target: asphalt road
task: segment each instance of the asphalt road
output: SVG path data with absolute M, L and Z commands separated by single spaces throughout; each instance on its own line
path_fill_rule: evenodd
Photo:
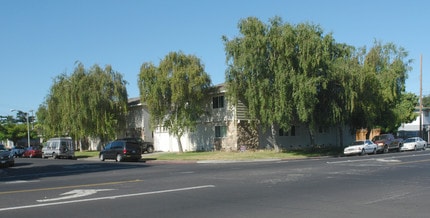
M 377 217 L 429 217 L 430 209 L 430 151 L 421 151 L 334 158 L 324 158 L 288 161 L 283 160 L 227 163 L 187 163 L 134 162 L 117 163 L 112 161 L 82 160 L 23 159 L 16 159 L 16 167 L 4 169 L 0 169 L 0 217 L 162 217 L 247 217 Z

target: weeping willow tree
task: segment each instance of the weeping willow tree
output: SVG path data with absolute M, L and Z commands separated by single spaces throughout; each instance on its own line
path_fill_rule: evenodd
M 39 108 L 38 114 L 40 122 L 43 123 L 44 131 L 45 135 L 52 136 L 71 136 L 77 139 L 82 139 L 88 137 L 98 137 L 105 140 L 114 138 L 116 133 L 119 129 L 121 123 L 125 122 L 125 117 L 127 110 L 127 99 L 126 82 L 120 73 L 113 71 L 112 66 L 107 66 L 103 69 L 97 65 L 92 66 L 88 71 L 84 67 L 80 62 L 76 67 L 71 75 L 61 74 L 55 78 L 51 87 L 50 92 L 46 99 L 44 104 Z
M 240 100 L 248 107 L 251 118 L 257 120 L 262 127 L 270 127 L 274 149 L 279 150 L 276 140 L 275 125 L 287 130 L 296 123 L 300 122 L 306 124 L 309 129 L 311 144 L 313 144 L 313 131 L 317 125 L 317 121 L 322 121 L 316 113 L 320 102 L 321 93 L 330 93 L 323 91 L 328 89 L 331 80 L 336 78 L 332 73 L 332 62 L 338 58 L 344 58 L 348 49 L 337 45 L 330 34 L 325 35 L 319 26 L 307 24 L 292 25 L 284 22 L 278 17 L 271 19 L 268 25 L 253 17 L 239 21 L 240 36 L 230 40 L 224 37 L 228 68 L 226 72 L 226 80 L 229 96 L 235 104 Z M 333 108 L 326 108 L 330 111 L 324 119 L 342 119 L 345 107 L 340 102 L 336 104 L 328 104 Z M 342 86 L 346 84 L 338 83 Z
M 145 63 L 141 66 L 138 83 L 142 102 L 146 102 L 151 116 L 151 127 L 161 127 L 167 129 L 176 137 L 178 145 L 179 152 L 183 152 L 182 144 L 180 140 L 183 134 L 196 128 L 197 122 L 205 112 L 204 105 L 211 99 L 207 97 L 211 82 L 209 75 L 204 71 L 204 67 L 198 58 L 192 55 L 186 55 L 181 52 L 171 52 L 161 61 L 158 67 L 150 63 Z
M 407 77 L 407 72 L 411 69 L 410 64 L 412 60 L 406 59 L 408 54 L 403 48 L 397 46 L 392 43 L 382 44 L 381 42 L 375 41 L 372 47 L 368 51 L 365 47 L 359 49 L 360 68 L 356 71 L 355 78 L 355 88 L 357 95 L 357 100 L 352 115 L 352 125 L 356 128 L 362 128 L 370 130 L 372 128 L 381 128 L 381 132 L 395 132 L 402 123 L 407 123 L 415 120 L 414 108 L 417 103 L 416 96 L 411 93 L 405 93 L 405 81 Z
M 337 126 L 342 136 L 342 129 L 345 124 L 355 128 L 370 128 L 379 126 L 387 131 L 396 129 L 401 122 L 407 122 L 412 118 L 413 110 L 410 106 L 414 104 L 412 95 L 403 97 L 407 73 L 410 69 L 406 50 L 391 43 L 383 45 L 377 42 L 367 53 L 366 49 L 356 49 L 349 45 L 337 43 L 331 33 L 325 34 L 321 26 L 304 23 L 293 25 L 284 22 L 278 17 L 272 18 L 267 25 L 253 16 L 240 21 L 238 26 L 240 35 L 230 40 L 223 36 L 227 58 L 226 83 L 229 97 L 234 105 L 241 101 L 248 107 L 250 118 L 257 121 L 261 127 L 271 129 L 273 146 L 275 150 L 279 150 L 276 140 L 275 125 L 287 131 L 294 124 L 304 124 L 309 132 L 309 140 L 311 145 L 315 144 L 315 131 L 320 128 Z M 403 110 L 397 110 L 401 104 Z M 406 116 L 399 115 L 406 112 Z

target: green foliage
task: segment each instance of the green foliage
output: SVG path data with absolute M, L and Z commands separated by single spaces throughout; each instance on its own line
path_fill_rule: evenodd
M 357 50 L 353 47 L 345 44 L 336 43 L 332 34 L 325 34 L 319 26 L 305 23 L 294 25 L 283 23 L 279 16 L 272 19 L 266 25 L 253 16 L 240 21 L 238 26 L 240 35 L 230 40 L 224 35 L 223 39 L 227 56 L 227 63 L 226 80 L 229 97 L 235 105 L 240 101 L 248 107 L 251 119 L 258 120 L 262 127 L 267 127 L 276 125 L 286 130 L 296 123 L 304 123 L 310 128 L 311 144 L 313 131 L 319 126 L 330 126 L 348 124 L 354 128 L 363 128 L 382 127 L 386 130 L 392 130 L 399 126 L 401 122 L 409 121 L 413 115 L 413 111 L 406 102 L 411 100 L 410 96 L 403 98 L 407 73 L 410 69 L 410 60 L 404 61 L 407 56 L 407 52 L 391 43 L 383 45 L 377 41 L 368 53 L 365 48 Z M 403 116 L 399 116 L 398 106 L 402 104 Z M 276 140 L 274 144 L 276 150 Z
M 12 141 L 16 144 L 16 143 L 19 139 L 26 138 L 28 133 L 27 130 L 27 124 L 21 123 L 20 124 L 9 122 L 11 123 L 4 123 L 0 125 L 0 140 L 4 140 L 8 139 Z
M 1 116 L 0 129 L 0 140 L 8 140 L 6 139 L 13 141 L 15 146 L 18 140 L 23 138 L 27 139 L 28 134 L 27 121 L 27 113 L 22 111 L 17 111 L 16 119 L 12 116 Z M 29 116 L 30 128 L 30 138 L 36 138 L 38 135 L 36 131 L 32 128 L 34 125 L 34 116 Z
M 397 106 L 397 107 L 393 109 L 395 116 L 396 120 L 395 124 L 399 125 L 402 123 L 409 123 L 414 121 L 419 115 L 415 113 L 414 113 L 410 111 L 415 111 L 416 106 L 419 101 L 419 97 L 412 93 L 405 93 L 401 95 L 400 103 Z
M 147 104 L 151 118 L 151 123 L 153 128 L 158 127 L 169 129 L 178 139 L 179 149 L 182 153 L 182 148 L 180 138 L 185 132 L 194 130 L 196 126 L 196 121 L 206 112 L 202 106 L 210 100 L 207 96 L 211 82 L 209 76 L 204 70 L 204 66 L 197 57 L 190 55 L 186 55 L 181 52 L 171 52 L 161 61 L 158 68 L 151 63 L 144 63 L 141 67 L 139 77 L 139 84 L 141 100 Z
M 365 48 L 361 49 L 357 59 L 364 60 L 360 62 L 360 67 L 355 75 L 356 81 L 355 89 L 357 92 L 357 102 L 352 117 L 352 126 L 356 128 L 372 128 L 377 127 L 381 128 L 383 132 L 395 132 L 402 123 L 409 122 L 410 118 L 414 116 L 414 108 L 407 108 L 402 105 L 409 97 L 403 97 L 403 95 L 409 96 L 405 91 L 405 81 L 407 77 L 407 73 L 410 69 L 411 60 L 403 60 L 407 57 L 407 53 L 403 48 L 397 47 L 391 43 L 383 45 L 379 42 L 375 42 L 372 48 L 367 53 Z M 403 108 L 402 115 L 399 114 L 399 108 Z
M 338 63 L 344 67 L 348 66 L 346 57 L 351 53 L 351 47 L 336 44 L 331 34 L 325 35 L 319 26 L 308 24 L 301 24 L 294 26 L 284 22 L 276 16 L 267 26 L 256 18 L 250 17 L 239 22 L 239 30 L 242 36 L 229 40 L 223 36 L 227 57 L 228 68 L 226 74 L 226 80 L 230 99 L 235 103 L 242 101 L 248 108 L 252 119 L 259 120 L 263 127 L 273 126 L 275 124 L 284 129 L 288 129 L 295 123 L 299 122 L 307 124 L 311 129 L 322 123 L 331 124 L 337 122 L 343 123 L 345 115 L 352 107 L 352 101 L 347 97 L 338 91 L 352 92 L 347 90 L 351 76 L 340 74 L 334 70 L 336 66 L 341 70 L 341 67 L 333 64 Z M 344 68 L 342 72 L 349 72 Z M 340 94 L 335 96 L 333 93 Z
M 49 94 L 44 104 L 40 106 L 37 114 L 40 122 L 43 127 L 43 133 L 47 136 L 71 136 L 80 139 L 87 137 L 100 137 L 102 140 L 114 138 L 117 131 L 120 125 L 124 121 L 127 110 L 127 98 L 126 83 L 121 74 L 112 70 L 111 66 L 107 66 L 103 69 L 96 64 L 87 71 L 80 62 L 76 67 L 72 75 L 63 74 L 55 78 Z

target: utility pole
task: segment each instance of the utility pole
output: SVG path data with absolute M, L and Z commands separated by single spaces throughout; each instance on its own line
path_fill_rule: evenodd
M 419 130 L 419 135 L 422 139 L 423 136 L 422 129 L 423 116 L 422 111 L 423 106 L 422 101 L 422 53 L 420 56 L 420 94 L 419 101 L 420 99 L 419 111 L 420 115 Z

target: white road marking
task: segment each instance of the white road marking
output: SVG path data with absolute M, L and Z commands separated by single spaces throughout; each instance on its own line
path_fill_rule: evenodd
M 336 161 L 329 161 L 325 163 L 330 164 L 344 163 L 348 163 L 359 162 L 363 162 L 371 160 L 376 160 L 373 158 L 369 159 L 364 159 L 352 160 Z
M 206 185 L 202 186 L 186 187 L 184 188 L 172 189 L 156 191 L 139 193 L 131 194 L 118 195 L 114 196 L 110 196 L 94 198 L 75 200 L 67 201 L 55 202 L 39 204 L 29 205 L 10 207 L 4 208 L 0 208 L 0 211 L 18 210 L 23 209 L 42 207 L 52 206 L 56 205 L 60 205 L 76 203 L 93 201 L 106 200 L 111 200 L 119 198 L 123 198 L 139 196 L 147 195 L 158 194 L 173 192 L 185 191 L 192 190 L 209 188 L 213 188 L 216 186 L 212 185 Z
M 402 162 L 400 160 L 394 159 L 376 159 L 377 161 L 382 162 L 387 162 L 391 163 L 396 162 L 397 163 L 398 162 Z
M 36 182 L 40 182 L 40 180 L 30 180 L 32 181 L 28 180 L 17 180 L 13 181 L 5 182 L 5 184 L 16 184 L 27 183 Z
M 47 199 L 37 200 L 37 202 L 46 202 L 63 200 L 67 200 L 69 199 L 83 197 L 95 194 L 98 192 L 105 191 L 110 191 L 114 189 L 77 189 L 61 194 L 60 195 L 64 197 L 53 198 Z

